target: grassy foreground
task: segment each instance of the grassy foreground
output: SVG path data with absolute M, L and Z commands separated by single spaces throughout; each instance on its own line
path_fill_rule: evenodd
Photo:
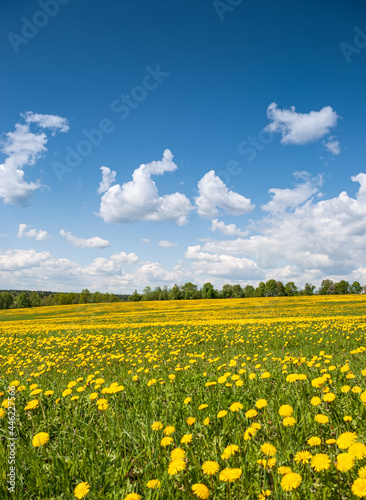
M 306 297 L 97 304 L 3 311 L 0 319 L 0 498 L 33 499 L 139 500 L 230 499 L 349 499 L 366 497 L 366 296 L 315 296 Z

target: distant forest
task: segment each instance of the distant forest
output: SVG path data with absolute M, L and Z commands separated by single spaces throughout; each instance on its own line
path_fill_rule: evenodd
M 323 280 L 318 290 L 311 283 L 306 283 L 303 289 L 299 289 L 292 280 L 284 285 L 281 281 L 271 279 L 266 282 L 260 282 L 256 288 L 251 285 L 246 286 L 226 284 L 218 291 L 211 283 L 207 282 L 201 288 L 190 282 L 180 286 L 176 284 L 171 288 L 158 286 L 154 290 L 148 286 L 139 294 L 136 289 L 132 294 L 116 294 L 96 292 L 92 293 L 87 289 L 82 290 L 81 293 L 59 293 L 48 291 L 14 290 L 0 290 L 0 309 L 22 308 L 46 306 L 94 303 L 105 303 L 129 301 L 183 300 L 198 299 L 272 297 L 307 295 L 337 295 L 366 293 L 366 286 L 361 286 L 359 282 L 355 281 L 351 284 L 344 280 L 336 283 L 328 279 Z

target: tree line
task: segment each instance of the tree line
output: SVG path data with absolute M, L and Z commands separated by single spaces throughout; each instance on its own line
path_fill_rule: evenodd
M 153 289 L 149 286 L 145 287 L 141 294 L 136 290 L 131 294 L 121 294 L 101 293 L 97 291 L 93 293 L 84 288 L 81 293 L 70 292 L 66 293 L 6 290 L 0 291 L 0 309 L 21 308 L 60 305 L 95 303 L 106 303 L 126 301 L 188 300 L 198 299 L 270 297 L 309 295 L 317 294 L 322 295 L 337 295 L 366 293 L 366 284 L 363 288 L 357 280 L 351 284 L 344 280 L 335 283 L 328 279 L 323 280 L 318 290 L 311 283 L 306 283 L 303 289 L 299 289 L 292 280 L 284 285 L 281 281 L 271 279 L 266 282 L 260 282 L 257 287 L 247 285 L 243 287 L 239 284 L 225 284 L 221 290 L 216 289 L 209 281 L 200 288 L 190 281 L 180 286 L 176 284 L 171 288 L 158 286 Z
M 44 306 L 63 305 L 93 303 L 105 303 L 127 301 L 129 297 L 129 294 L 116 294 L 95 292 L 91 293 L 88 289 L 84 289 L 81 293 L 76 293 L 72 292 L 68 293 L 42 292 L 25 290 L 21 291 L 9 290 L 4 290 L 0 292 L 0 309 L 23 308 Z
M 257 287 L 251 285 L 247 285 L 243 287 L 239 284 L 225 284 L 221 290 L 217 290 L 210 282 L 205 283 L 201 288 L 190 282 L 180 286 L 176 284 L 170 289 L 166 287 L 162 288 L 157 286 L 153 291 L 150 286 L 145 287 L 142 294 L 138 293 L 136 289 L 128 298 L 129 301 L 154 300 L 186 300 L 193 299 L 234 298 L 271 297 L 307 295 L 313 295 L 314 293 L 322 295 L 335 294 L 358 294 L 362 292 L 366 292 L 366 286 L 362 287 L 358 281 L 354 281 L 352 284 L 343 280 L 337 283 L 327 279 L 322 281 L 318 291 L 314 285 L 306 283 L 303 289 L 299 289 L 292 280 L 284 285 L 281 281 L 271 279 L 266 282 L 260 282 Z

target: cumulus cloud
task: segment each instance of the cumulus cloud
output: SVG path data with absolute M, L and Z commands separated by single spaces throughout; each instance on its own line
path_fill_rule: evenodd
M 248 231 L 243 231 L 238 228 L 235 224 L 226 224 L 222 221 L 217 220 L 219 219 L 214 219 L 211 221 L 211 225 L 210 230 L 213 232 L 218 231 L 223 234 L 227 236 L 246 236 L 248 233 Z
M 105 193 L 115 181 L 116 173 L 115 171 L 111 171 L 108 167 L 103 166 L 99 169 L 102 171 L 102 180 L 97 191 L 100 194 Z
M 174 266 L 173 270 L 165 270 L 161 263 L 147 261 L 142 264 L 136 271 L 136 277 L 138 282 L 146 284 L 148 282 L 150 283 L 167 282 L 170 284 L 186 282 L 192 275 L 180 264 Z
M 0 271 L 11 271 L 22 270 L 26 269 L 40 266 L 41 263 L 47 261 L 52 255 L 48 252 L 37 252 L 33 250 L 26 250 L 17 249 L 13 250 L 8 250 L 1 254 L 0 255 Z
M 99 214 L 105 222 L 119 224 L 146 220 L 151 221 L 159 221 L 170 220 L 174 221 L 179 225 L 183 225 L 187 223 L 187 216 L 193 208 L 192 204 L 186 196 L 178 192 L 162 196 L 159 196 L 157 186 L 150 176 L 155 175 L 161 175 L 167 172 L 172 172 L 176 170 L 177 166 L 173 161 L 173 156 L 169 149 L 164 151 L 162 160 L 140 165 L 133 173 L 132 180 L 121 185 L 117 184 L 111 185 L 103 195 L 101 199 Z
M 319 140 L 326 136 L 336 125 L 339 117 L 335 111 L 329 106 L 324 107 L 319 111 L 311 111 L 308 113 L 296 113 L 294 105 L 289 109 L 279 109 L 274 101 L 267 107 L 267 116 L 271 122 L 264 129 L 282 134 L 281 144 L 291 144 L 302 145 Z
M 0 196 L 5 204 L 21 205 L 26 203 L 36 190 L 40 188 L 41 184 L 39 180 L 27 182 L 24 178 L 25 174 L 24 167 L 28 165 L 34 165 L 37 160 L 47 151 L 46 145 L 48 141 L 47 135 L 43 132 L 34 133 L 29 130 L 32 123 L 41 128 L 50 128 L 54 136 L 56 131 L 65 132 L 68 130 L 67 120 L 61 117 L 52 115 L 44 115 L 28 112 L 23 115 L 25 123 L 16 123 L 14 132 L 9 132 L 5 134 L 5 139 L 1 145 L 1 150 L 6 156 L 4 163 L 0 165 Z
M 344 191 L 334 198 L 318 200 L 313 198 L 298 206 L 292 211 L 276 212 L 274 203 L 271 207 L 276 213 L 271 212 L 263 219 L 258 227 L 258 233 L 246 238 L 239 238 L 229 241 L 210 241 L 205 243 L 203 250 L 207 252 L 242 256 L 255 260 L 259 267 L 266 269 L 274 269 L 289 266 L 296 268 L 298 275 L 343 275 L 350 274 L 356 267 L 360 267 L 364 261 L 366 242 L 366 173 L 361 173 L 350 179 L 360 184 L 359 189 L 355 197 L 351 197 Z
M 340 148 L 340 144 L 338 140 L 336 140 L 334 136 L 330 136 L 327 140 L 322 141 L 323 146 L 327 149 L 326 150 L 334 155 L 336 155 L 340 154 L 341 150 Z
M 197 211 L 200 216 L 210 218 L 218 214 L 218 207 L 222 209 L 226 212 L 232 215 L 241 215 L 252 211 L 255 206 L 251 204 L 251 200 L 233 191 L 229 190 L 223 181 L 211 170 L 202 177 L 198 183 L 199 196 L 194 199 L 197 207 Z
M 61 132 L 67 132 L 69 129 L 69 127 L 67 119 L 56 115 L 42 114 L 34 113 L 29 111 L 21 115 L 24 119 L 27 124 L 34 123 L 38 125 L 39 127 L 52 129 L 55 131 L 59 130 Z
M 48 238 L 48 234 L 47 231 L 43 230 L 30 229 L 31 227 L 30 225 L 24 224 L 19 224 L 18 235 L 17 233 L 18 238 L 29 238 L 34 239 L 38 241 L 40 241 L 44 240 Z
M 189 246 L 185 254 L 186 259 L 193 261 L 192 267 L 199 276 L 203 274 L 231 279 L 244 280 L 242 279 L 249 280 L 258 279 L 263 276 L 263 272 L 252 259 L 241 258 L 230 255 L 224 253 L 220 254 L 216 253 L 203 252 L 200 245 Z
M 68 232 L 63 229 L 60 230 L 60 235 L 66 239 L 71 244 L 78 248 L 105 248 L 110 247 L 110 242 L 99 237 L 93 237 L 85 239 L 74 236 L 71 232 Z
M 138 261 L 137 255 L 133 253 L 117 252 L 113 254 L 108 258 L 96 258 L 90 264 L 83 266 L 66 258 L 56 258 L 49 252 L 37 252 L 33 250 L 23 250 L 17 249 L 0 252 L 0 279 L 8 288 L 43 289 L 58 291 L 78 291 L 86 287 L 92 290 L 119 292 L 132 292 L 136 287 L 137 275 L 126 272 L 125 268 L 135 265 Z
M 160 240 L 158 243 L 158 244 L 161 248 L 168 249 L 177 246 L 177 243 L 175 242 L 170 242 L 166 240 Z
M 284 189 L 272 188 L 267 191 L 272 195 L 271 199 L 268 203 L 261 206 L 262 210 L 274 213 L 282 212 L 287 209 L 293 209 L 298 206 L 301 205 L 312 196 L 319 192 L 319 187 L 322 183 L 322 177 L 311 178 L 307 172 L 295 172 L 293 175 L 297 178 L 304 180 L 291 189 L 289 188 Z
M 123 265 L 128 265 L 136 263 L 139 259 L 135 253 L 129 253 L 121 252 L 112 254 L 109 258 L 105 258 L 99 257 L 93 260 L 91 264 L 84 269 L 84 274 L 97 275 L 103 274 L 107 274 L 112 275 L 112 274 L 121 273 Z

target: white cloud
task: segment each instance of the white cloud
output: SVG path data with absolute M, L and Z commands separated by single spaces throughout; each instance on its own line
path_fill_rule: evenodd
M 152 283 L 167 282 L 171 285 L 175 283 L 183 283 L 187 281 L 191 277 L 191 273 L 187 272 L 187 271 L 183 266 L 179 265 L 175 266 L 173 270 L 171 271 L 164 269 L 161 263 L 147 261 L 142 264 L 140 268 L 137 269 L 136 274 L 136 281 L 142 284 L 142 286 L 146 286 L 147 283 Z
M 253 260 L 262 268 L 268 270 L 291 266 L 306 281 L 309 274 L 322 276 L 331 275 L 349 275 L 354 269 L 363 265 L 366 246 L 366 174 L 362 173 L 350 179 L 360 184 L 356 197 L 352 198 L 344 190 L 336 197 L 320 201 L 311 199 L 291 212 L 281 211 L 269 215 L 262 220 L 257 229 L 258 233 L 247 238 L 239 238 L 229 241 L 210 241 L 205 243 L 203 250 L 212 253 L 223 253 L 242 256 Z
M 289 109 L 282 110 L 278 108 L 276 103 L 272 102 L 267 109 L 267 115 L 271 122 L 265 129 L 274 132 L 282 133 L 281 144 L 305 144 L 316 141 L 321 139 L 329 133 L 331 128 L 336 127 L 339 116 L 330 106 L 323 107 L 320 111 L 311 111 L 308 113 L 297 113 L 293 106 Z
M 99 237 L 92 237 L 87 239 L 81 238 L 75 236 L 70 232 L 68 232 L 63 229 L 60 230 L 60 235 L 66 239 L 70 243 L 78 248 L 105 248 L 110 247 L 110 242 Z
M 97 191 L 100 194 L 106 192 L 115 181 L 116 173 L 115 171 L 111 171 L 108 167 L 103 166 L 99 169 L 102 171 L 102 180 Z
M 322 179 L 321 176 L 311 179 L 307 172 L 295 172 L 293 175 L 297 178 L 301 178 L 304 182 L 297 184 L 293 189 L 285 188 L 287 189 L 272 188 L 268 191 L 272 196 L 271 200 L 266 204 L 261 206 L 262 210 L 274 213 L 282 212 L 287 209 L 293 209 L 298 206 L 301 205 L 312 196 L 319 192 L 319 187 L 322 183 Z
M 66 119 L 58 116 L 35 114 L 31 112 L 27 112 L 23 117 L 27 123 L 23 124 L 17 123 L 13 132 L 9 132 L 5 134 L 6 138 L 1 145 L 1 151 L 7 156 L 3 164 L 0 164 L 0 196 L 5 204 L 21 205 L 26 203 L 36 190 L 40 188 L 41 184 L 39 180 L 27 182 L 24 178 L 25 174 L 24 167 L 28 165 L 34 165 L 37 159 L 41 157 L 47 150 L 45 146 L 48 142 L 48 138 L 44 132 L 34 133 L 30 132 L 30 125 L 33 123 L 43 128 L 51 128 L 54 134 L 58 130 L 62 132 L 67 132 L 68 128 Z
M 149 244 L 150 243 L 150 239 L 148 238 L 141 238 L 141 242 L 146 243 L 144 244 Z
M 218 214 L 217 206 L 226 212 L 232 215 L 241 215 L 252 211 L 254 207 L 249 199 L 239 194 L 228 189 L 224 182 L 211 170 L 202 177 L 198 183 L 199 196 L 194 199 L 197 206 L 197 211 L 200 216 L 205 217 L 212 217 Z
M 323 140 L 322 143 L 323 145 L 326 149 L 328 151 L 335 155 L 336 155 L 340 154 L 341 150 L 340 148 L 340 144 L 338 140 L 336 140 L 334 136 L 330 136 L 327 140 Z
M 38 241 L 41 241 L 46 239 L 49 237 L 47 231 L 44 230 L 28 229 L 32 226 L 25 224 L 19 224 L 18 237 L 19 238 L 33 238 Z
M 52 290 L 57 291 L 80 291 L 86 287 L 92 290 L 108 291 L 119 293 L 127 293 L 133 291 L 135 287 L 136 274 L 126 273 L 123 269 L 128 266 L 132 266 L 138 261 L 138 257 L 133 253 L 118 252 L 113 254 L 108 258 L 96 258 L 88 265 L 82 266 L 66 258 L 56 258 L 48 252 L 36 252 L 32 250 L 24 250 L 16 249 L 0 253 L 0 278 L 7 288 Z
M 107 274 L 109 275 L 121 273 L 123 265 L 130 265 L 136 263 L 138 259 L 137 255 L 133 253 L 126 254 L 124 251 L 119 253 L 114 253 L 111 257 L 107 258 L 97 257 L 99 258 L 94 259 L 92 263 L 83 270 L 84 274 L 92 275 L 96 275 Z
M 111 185 L 101 198 L 99 214 L 105 222 L 110 223 L 122 224 L 126 223 L 146 220 L 151 221 L 157 221 L 170 220 L 174 221 L 179 225 L 183 225 L 187 223 L 187 217 L 189 213 L 193 208 L 189 200 L 185 195 L 178 192 L 162 196 L 159 196 L 157 187 L 155 183 L 151 178 L 151 175 L 161 175 L 167 172 L 172 172 L 176 170 L 177 166 L 173 161 L 173 155 L 169 150 L 165 150 L 161 161 L 154 161 L 150 163 L 143 164 L 133 172 L 132 180 L 121 185 L 117 184 Z
M 246 236 L 248 233 L 248 231 L 243 231 L 238 228 L 235 224 L 226 224 L 222 221 L 220 221 L 217 219 L 213 219 L 211 222 L 210 232 L 211 231 L 213 232 L 218 231 L 227 236 Z
M 177 243 L 175 242 L 170 242 L 166 240 L 160 240 L 158 243 L 158 244 L 161 248 L 168 249 L 177 246 Z
M 60 132 L 68 132 L 69 128 L 67 119 L 56 115 L 42 114 L 34 113 L 29 111 L 21 115 L 25 120 L 26 123 L 36 123 L 39 127 L 44 128 L 48 128 L 56 130 L 59 129 Z
M 10 271 L 21 270 L 40 266 L 41 263 L 47 261 L 52 255 L 48 252 L 37 252 L 33 250 L 26 250 L 16 249 L 14 250 L 8 250 L 4 253 L 0 255 L 0 271 Z
M 192 267 L 196 274 L 200 275 L 204 274 L 212 276 L 223 277 L 230 279 L 241 280 L 245 279 L 246 280 L 258 279 L 263 276 L 263 272 L 254 261 L 246 258 L 235 257 L 231 255 L 214 253 L 203 252 L 200 245 L 189 246 L 185 254 L 186 259 L 193 261 Z

